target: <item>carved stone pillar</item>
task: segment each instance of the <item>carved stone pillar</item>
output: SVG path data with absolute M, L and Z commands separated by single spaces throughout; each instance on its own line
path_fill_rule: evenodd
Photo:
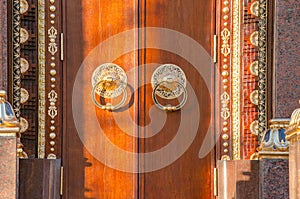
M 0 90 L 0 161 L 0 186 L 1 184 L 0 193 L 0 198 L 11 199 L 16 199 L 18 194 L 17 190 L 18 180 L 18 170 L 17 147 L 17 134 L 19 131 L 19 123 L 16 118 L 13 111 L 11 106 L 6 100 L 6 94 L 4 90 Z
M 289 183 L 290 185 L 289 190 L 290 194 L 290 198 L 294 199 L 295 198 L 300 198 L 300 109 L 296 109 L 292 114 L 290 124 L 288 128 L 287 129 L 286 136 L 287 140 L 289 140 L 290 144 L 289 153 Z

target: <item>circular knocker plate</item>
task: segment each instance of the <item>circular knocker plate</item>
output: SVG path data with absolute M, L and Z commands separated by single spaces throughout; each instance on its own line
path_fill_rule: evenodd
M 178 66 L 173 64 L 166 64 L 159 66 L 154 72 L 151 80 L 152 88 L 155 89 L 155 94 L 162 98 L 167 99 L 173 99 L 177 98 L 183 93 L 186 86 L 186 78 L 185 74 L 182 69 Z
M 127 84 L 127 77 L 125 71 L 119 66 L 115 64 L 111 63 L 105 63 L 96 68 L 92 76 L 92 85 L 93 87 L 97 86 L 95 93 L 99 95 L 104 98 L 114 98 L 120 96 L 126 88 Z

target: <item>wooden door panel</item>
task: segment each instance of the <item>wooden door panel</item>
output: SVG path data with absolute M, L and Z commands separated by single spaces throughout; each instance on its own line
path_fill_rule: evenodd
M 210 0 L 203 1 L 199 0 L 170 1 L 166 0 L 145 1 L 145 22 L 147 27 L 157 27 L 170 29 L 185 35 L 180 37 L 170 31 L 168 37 L 159 37 L 151 31 L 145 31 L 146 49 L 148 42 L 150 46 L 155 46 L 155 41 L 161 46 L 167 45 L 164 49 L 168 49 L 168 40 L 171 38 L 172 42 L 177 43 L 178 49 L 169 48 L 169 51 L 161 49 L 147 49 L 145 53 L 146 75 L 146 82 L 150 82 L 153 70 L 161 64 L 171 63 L 180 66 L 186 74 L 186 77 L 191 86 L 188 90 L 189 99 L 181 111 L 167 113 L 167 118 L 165 123 L 158 134 L 150 138 L 143 140 L 141 144 L 145 152 L 158 150 L 174 140 L 177 135 L 181 131 L 178 126 L 182 125 L 186 135 L 190 134 L 192 131 L 197 130 L 197 134 L 192 143 L 185 153 L 177 160 L 168 166 L 158 171 L 147 173 L 141 177 L 144 198 L 154 199 L 157 198 L 175 198 L 180 199 L 209 198 L 213 197 L 211 175 L 214 162 L 214 149 L 204 158 L 200 159 L 198 155 L 209 126 L 212 112 L 211 95 L 208 86 L 205 82 L 203 78 L 196 68 L 197 66 L 192 64 L 193 60 L 188 60 L 192 57 L 183 57 L 179 55 L 187 54 L 182 50 L 194 50 L 193 45 L 188 49 L 184 48 L 181 43 L 184 37 L 188 37 L 196 41 L 207 53 L 207 55 L 197 52 L 199 56 L 208 56 L 212 54 L 212 40 L 214 33 L 214 1 Z M 152 118 L 149 117 L 149 110 L 151 110 L 153 116 L 160 114 L 161 110 L 157 108 L 150 108 L 154 105 L 151 96 L 152 90 L 152 86 L 147 86 L 144 102 L 145 108 L 146 125 L 150 123 Z M 173 155 L 182 146 L 183 142 L 179 142 L 178 148 L 174 148 L 170 153 L 164 154 L 166 158 Z M 196 63 L 203 64 L 199 67 L 213 67 L 212 61 L 205 63 Z M 154 130 L 149 127 L 145 129 L 144 134 L 150 134 Z M 193 122 L 199 123 L 199 129 L 194 129 Z M 150 63 L 159 63 L 154 67 L 149 67 Z M 192 97 L 193 89 L 197 97 Z M 163 99 L 163 103 L 167 104 L 170 102 Z M 143 162 L 146 165 L 152 163 Z M 183 118 L 189 118 L 187 121 Z
M 151 45 L 158 46 L 163 43 L 165 38 L 154 33 L 146 27 L 157 27 L 171 29 L 181 33 L 197 42 L 202 46 L 208 57 L 212 54 L 211 49 L 214 30 L 214 5 L 213 0 L 186 0 L 178 1 L 156 0 L 65 0 L 64 27 L 66 45 L 65 49 L 66 59 L 64 63 L 64 119 L 63 164 L 65 169 L 64 178 L 64 198 L 76 199 L 89 198 L 119 199 L 148 198 L 177 198 L 182 199 L 205 198 L 212 198 L 211 172 L 214 164 L 214 154 L 213 150 L 201 160 L 198 156 L 199 151 L 211 121 L 212 110 L 210 88 L 192 63 L 186 58 L 178 55 L 185 49 L 180 49 L 181 45 L 177 40 L 179 48 L 173 52 L 161 49 L 152 49 Z M 126 102 L 126 107 L 119 111 L 111 112 L 96 108 L 91 101 L 91 74 L 101 63 L 112 62 L 121 66 L 128 74 L 129 84 L 127 90 L 129 96 Z M 190 84 L 188 91 L 189 96 L 188 101 L 183 110 L 170 113 L 166 113 L 154 107 L 152 98 L 151 76 L 156 67 L 166 63 L 172 63 L 181 67 L 184 71 Z M 188 138 L 192 132 L 196 132 L 191 144 L 177 160 L 160 169 L 149 172 L 148 168 L 160 160 L 152 162 L 141 154 L 138 158 L 126 158 L 113 154 L 103 142 L 96 129 L 90 126 L 92 118 L 96 119 L 107 139 L 117 147 L 125 151 L 144 154 L 159 150 L 166 146 L 175 139 L 179 128 L 183 128 Z M 128 173 L 106 166 L 118 158 L 125 164 L 131 164 L 142 171 L 147 170 L 145 174 Z M 117 38 L 122 31 L 132 30 L 138 28 L 147 28 L 131 32 L 126 38 L 118 39 L 105 49 L 101 44 L 112 38 Z M 153 127 L 149 125 L 155 117 L 167 119 L 162 126 Z M 137 138 L 128 134 L 145 135 L 158 131 L 156 135 L 149 138 Z M 122 128 L 116 121 L 116 116 L 129 116 L 131 120 L 121 120 Z M 178 147 L 174 151 L 184 148 L 185 143 L 178 142 Z M 82 68 L 90 58 L 92 64 L 86 68 Z M 174 153 L 170 151 L 160 158 L 167 158 Z M 127 51 L 129 49 L 135 49 L 138 46 L 146 49 Z M 187 123 L 181 122 L 182 118 L 190 118 Z M 99 154 L 103 155 L 106 163 L 100 160 Z M 202 67 L 213 67 L 209 62 Z M 75 118 L 79 112 L 81 121 Z M 86 128 L 78 131 L 78 125 Z
M 91 198 L 127 199 L 136 198 L 137 182 L 137 178 L 135 174 L 122 172 L 111 168 L 100 162 L 98 157 L 90 152 L 91 144 L 96 149 L 102 150 L 106 146 L 99 146 L 100 142 L 96 136 L 87 139 L 89 128 L 88 124 L 90 119 L 97 118 L 99 122 L 99 126 L 111 142 L 123 149 L 129 151 L 136 151 L 136 139 L 124 133 L 114 122 L 113 113 L 96 108 L 92 103 L 90 108 L 83 102 L 91 100 L 91 74 L 94 69 L 102 63 L 113 62 L 120 65 L 126 72 L 136 65 L 136 51 L 130 52 L 117 57 L 118 50 L 129 46 L 133 48 L 135 44 L 125 40 L 118 40 L 118 46 L 112 46 L 105 49 L 98 45 L 110 37 L 127 30 L 137 28 L 137 1 L 133 0 L 66 0 L 65 10 L 66 54 L 67 59 L 65 62 L 65 102 L 66 112 L 64 120 L 65 127 L 63 164 L 65 168 L 65 183 L 64 198 L 76 199 Z M 82 116 L 80 122 L 73 118 L 72 101 L 77 100 L 75 106 L 81 110 Z M 81 91 L 78 96 L 72 96 L 73 87 L 75 83 L 75 78 L 83 84 L 79 84 Z M 96 62 L 91 67 L 80 68 L 83 61 L 88 59 L 92 59 Z M 86 131 L 80 132 L 75 126 L 77 121 L 86 125 Z M 133 121 L 135 119 L 136 106 L 134 102 L 129 108 Z M 117 56 L 116 60 L 111 60 L 99 55 L 105 53 L 109 57 Z M 108 162 L 115 157 L 109 156 L 104 157 Z M 95 48 L 98 50 L 99 56 L 94 54 Z M 80 79 L 78 80 L 78 73 L 84 73 L 80 75 Z M 134 124 L 129 123 L 124 125 L 132 126 Z M 88 140 L 83 143 L 82 139 Z M 83 99 L 81 101 L 76 99 L 77 98 Z M 134 73 L 131 78 L 134 79 Z M 93 110 L 90 112 L 91 106 Z

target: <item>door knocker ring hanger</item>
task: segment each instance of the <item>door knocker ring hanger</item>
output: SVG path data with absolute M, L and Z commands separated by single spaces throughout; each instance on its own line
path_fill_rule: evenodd
M 167 111 L 176 111 L 182 108 L 186 104 L 188 96 L 186 88 L 186 78 L 185 74 L 181 68 L 173 64 L 166 64 L 159 66 L 154 72 L 152 76 L 151 82 L 153 90 L 152 95 L 153 100 L 155 104 L 159 109 Z M 157 96 L 161 98 L 169 100 L 177 98 L 183 94 L 183 98 L 179 104 L 175 105 L 163 105 L 158 101 Z
M 127 98 L 127 94 L 126 90 L 127 84 L 127 77 L 125 71 L 119 66 L 115 64 L 111 63 L 105 63 L 107 64 L 103 64 L 96 68 L 92 76 L 92 85 L 93 87 L 91 96 L 94 104 L 98 107 L 104 110 L 115 110 L 120 108 L 125 102 Z M 105 104 L 101 104 L 96 98 L 96 94 L 103 98 L 108 99 L 116 98 L 117 97 L 121 95 L 123 95 L 123 96 L 120 102 L 115 105 L 113 105 L 109 103 Z

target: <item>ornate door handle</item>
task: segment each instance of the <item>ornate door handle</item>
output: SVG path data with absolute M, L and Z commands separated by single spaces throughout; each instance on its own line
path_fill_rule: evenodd
M 126 90 L 127 84 L 127 77 L 125 71 L 119 66 L 115 64 L 111 63 L 105 63 L 107 64 L 103 64 L 96 68 L 92 76 L 92 84 L 93 88 L 92 92 L 92 96 L 91 96 L 93 101 L 96 106 L 104 110 L 115 110 L 120 108 L 125 102 L 127 98 L 127 94 Z M 122 94 L 124 95 L 123 96 L 121 100 L 118 104 L 114 105 L 113 105 L 109 103 L 105 104 L 101 104 L 101 102 L 96 99 L 96 95 L 98 95 L 100 99 L 101 97 L 110 99 L 115 98 L 121 95 Z
M 187 100 L 188 96 L 186 88 L 186 78 L 185 74 L 181 68 L 175 65 L 171 64 L 166 64 L 159 66 L 154 72 L 152 76 L 151 82 L 153 90 L 152 95 L 153 100 L 155 104 L 159 109 L 169 111 L 175 111 L 181 109 L 185 104 Z M 183 98 L 181 102 L 177 105 L 163 105 L 158 101 L 157 96 L 158 96 L 164 99 L 169 99 L 169 100 L 177 98 L 183 94 Z

